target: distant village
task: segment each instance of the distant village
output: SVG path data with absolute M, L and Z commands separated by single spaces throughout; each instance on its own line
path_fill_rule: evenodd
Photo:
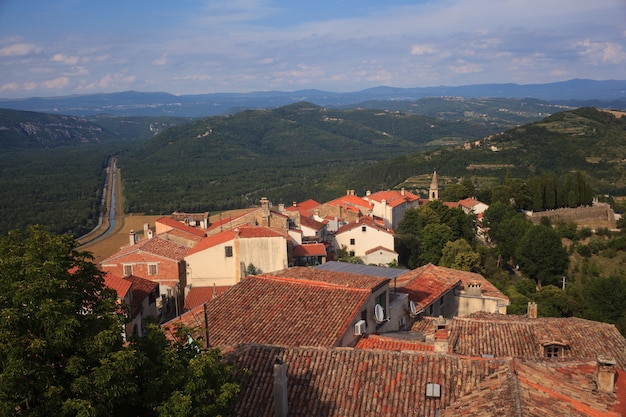
M 394 231 L 407 209 L 418 208 L 440 197 L 436 171 L 425 199 L 404 189 L 368 192 L 362 197 L 349 190 L 341 197 L 323 204 L 313 200 L 274 205 L 262 198 L 259 207 L 237 211 L 210 222 L 208 213 L 172 213 L 129 233 L 129 244 L 100 262 L 106 285 L 116 291 L 119 302 L 127 306 L 128 320 L 123 334 L 143 336 L 145 320 L 154 316 L 169 333 L 184 325 L 192 330 L 190 336 L 208 347 L 216 347 L 245 374 L 235 412 L 236 416 L 508 416 L 571 415 L 626 416 L 626 341 L 614 325 L 575 318 L 540 318 L 535 303 L 529 303 L 526 315 L 507 315 L 508 298 L 480 274 L 428 264 L 413 270 L 397 268 L 398 256 L 394 249 Z M 471 198 L 446 204 L 477 216 L 477 238 L 486 239 L 481 220 L 488 205 Z M 362 264 L 337 262 L 340 251 L 361 260 Z

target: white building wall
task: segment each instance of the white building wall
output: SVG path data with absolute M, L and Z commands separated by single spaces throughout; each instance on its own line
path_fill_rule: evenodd
M 394 238 L 392 234 L 369 226 L 365 224 L 359 224 L 359 226 L 347 231 L 341 233 L 335 236 L 336 246 L 338 248 L 345 246 L 348 252 L 354 251 L 355 255 L 360 257 L 365 256 L 368 250 L 381 246 L 393 250 L 394 248 Z M 351 239 L 354 239 L 354 244 L 350 243 Z M 365 231 L 361 230 L 365 226 Z
M 234 241 L 229 241 L 190 255 L 184 258 L 187 264 L 187 285 L 194 287 L 203 287 L 216 285 L 221 286 L 235 285 L 239 280 L 236 274 L 238 260 Z M 233 246 L 233 256 L 228 258 L 225 254 L 225 246 Z

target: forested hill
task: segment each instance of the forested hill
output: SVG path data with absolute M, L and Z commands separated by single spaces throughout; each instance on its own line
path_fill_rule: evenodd
M 4 109 L 0 109 L 0 150 L 36 148 L 43 148 L 101 142 L 116 138 L 115 134 L 83 118 L 79 117 L 22 111 Z
M 425 149 L 429 146 L 453 145 L 494 133 L 501 129 L 496 125 L 482 122 L 448 121 L 429 117 L 376 110 L 337 110 L 320 107 L 310 103 L 298 103 L 271 110 L 253 110 L 241 112 L 231 116 L 217 116 L 196 121 L 186 125 L 172 128 L 127 154 L 121 155 L 118 163 L 122 170 L 128 210 L 134 212 L 165 213 L 177 210 L 211 210 L 246 206 L 264 196 L 277 201 L 283 199 L 290 201 L 313 196 L 323 199 L 344 192 L 343 179 L 347 173 L 384 159 Z
M 407 178 L 429 172 L 424 167 L 437 170 L 442 176 L 471 178 L 477 186 L 501 184 L 505 176 L 523 179 L 546 172 L 561 175 L 570 172 L 577 171 L 585 174 L 595 194 L 604 193 L 619 195 L 626 193 L 626 174 L 624 158 L 626 154 L 626 113 L 604 111 L 591 108 L 581 108 L 573 110 L 556 113 L 542 120 L 505 131 L 462 146 L 449 147 L 392 159 L 369 167 L 354 178 L 352 182 L 364 184 L 383 177 L 384 182 L 411 187 L 411 180 L 404 182 Z

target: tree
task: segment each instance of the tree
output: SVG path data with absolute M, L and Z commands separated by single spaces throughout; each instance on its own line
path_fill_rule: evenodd
M 463 239 L 458 239 L 455 241 L 446 243 L 442 251 L 442 255 L 438 265 L 455 269 L 479 273 L 482 273 L 481 257 L 478 253 L 474 251 L 469 243 Z
M 542 284 L 558 283 L 565 272 L 568 264 L 568 259 L 567 250 L 562 246 L 561 241 L 556 231 L 550 227 L 542 225 L 538 225 L 530 228 L 520 240 L 516 251 L 515 258 L 521 269 L 538 283 L 540 289 Z
M 419 256 L 420 265 L 424 265 L 430 263 L 437 265 L 441 259 L 443 247 L 452 239 L 453 235 L 452 230 L 448 225 L 442 224 L 429 224 L 424 227 L 421 240 L 422 250 Z
M 226 413 L 237 392 L 237 386 L 232 380 L 232 368 L 218 361 L 219 351 L 197 349 L 183 337 L 176 343 L 170 343 L 160 328 L 153 326 L 146 339 L 138 339 L 125 346 L 121 335 L 123 316 L 117 305 L 115 292 L 105 287 L 102 274 L 91 261 L 90 253 L 76 251 L 74 239 L 69 235 L 55 236 L 39 227 L 32 227 L 27 233 L 15 231 L 0 239 L 0 415 L 49 416 L 108 416 L 114 410 L 118 416 L 197 415 L 212 415 L 210 410 Z M 170 414 L 172 402 L 182 404 L 183 395 L 188 395 L 191 386 L 195 387 L 193 401 L 187 401 L 185 408 Z

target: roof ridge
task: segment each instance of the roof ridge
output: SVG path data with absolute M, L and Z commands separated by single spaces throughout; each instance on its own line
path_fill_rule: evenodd
M 337 289 L 345 289 L 358 291 L 363 292 L 371 292 L 371 288 L 363 288 L 353 287 L 345 285 L 322 281 L 313 280 L 297 278 L 285 277 L 281 277 L 269 274 L 262 275 L 255 275 L 254 277 L 262 279 L 281 281 L 285 281 L 308 285 L 309 286 L 314 285 L 318 287 L 327 287 Z

